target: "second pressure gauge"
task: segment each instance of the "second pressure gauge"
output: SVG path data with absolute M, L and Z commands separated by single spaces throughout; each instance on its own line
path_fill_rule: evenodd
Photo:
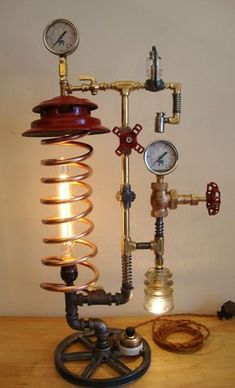
M 145 151 L 144 156 L 145 163 L 148 169 L 153 173 L 157 175 L 164 175 L 168 174 L 174 170 L 177 166 L 178 162 L 178 150 L 173 144 L 168 141 L 164 140 L 159 140 L 152 143 L 147 146 Z
M 63 56 L 70 54 L 77 48 L 79 41 L 79 36 L 78 31 L 74 25 L 71 22 L 64 19 L 56 19 L 49 24 L 46 28 L 43 35 L 43 40 L 45 45 L 48 50 L 54 54 L 58 55 Z

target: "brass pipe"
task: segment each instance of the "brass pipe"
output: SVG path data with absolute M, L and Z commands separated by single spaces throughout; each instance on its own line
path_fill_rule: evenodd
M 122 185 L 126 185 L 129 184 L 129 156 L 127 155 L 122 155 L 122 159 L 121 170 L 122 177 L 121 179 Z
M 126 256 L 130 256 L 131 252 L 129 243 L 131 239 L 130 236 L 130 213 L 129 208 L 122 207 L 122 255 Z M 121 109 L 122 127 L 128 127 L 129 123 L 129 90 L 126 89 L 121 91 L 121 95 L 122 101 Z M 122 186 L 129 185 L 129 155 L 122 155 L 121 170 L 121 182 Z
M 65 96 L 67 94 L 68 80 L 68 74 L 67 57 L 65 56 L 60 56 L 59 59 L 59 68 L 60 86 L 60 90 L 61 96 Z
M 130 241 L 130 213 L 129 208 L 124 208 L 124 206 L 122 207 L 123 227 L 122 225 L 123 239 L 124 245 L 122 254 L 127 254 L 127 251 L 126 253 L 127 248 L 126 243 Z M 121 167 L 122 173 L 122 186 L 128 185 L 129 183 L 129 157 L 127 156 L 122 155 L 122 169 Z
M 164 87 L 165 89 L 169 89 L 173 90 L 174 93 L 179 94 L 181 93 L 181 84 L 178 82 L 164 82 Z
M 198 205 L 199 202 L 206 202 L 206 198 L 204 195 L 203 197 L 196 194 L 179 194 L 181 195 L 177 195 L 178 204 L 188 204 L 192 206 L 197 205 Z
M 80 91 L 85 92 L 90 91 L 92 95 L 93 94 L 97 94 L 98 91 L 115 90 L 119 92 L 120 92 L 122 96 L 125 90 L 128 94 L 132 91 L 136 90 L 145 89 L 145 83 L 141 81 L 125 81 L 103 82 L 97 82 L 95 77 L 90 75 L 81 75 L 79 80 L 83 82 L 79 85 L 73 85 L 67 84 L 66 89 L 66 91 L 70 94 L 75 91 Z
M 122 118 L 122 127 L 128 127 L 129 121 L 129 92 L 128 90 L 124 90 L 123 92 L 122 90 L 122 108 L 121 112 Z

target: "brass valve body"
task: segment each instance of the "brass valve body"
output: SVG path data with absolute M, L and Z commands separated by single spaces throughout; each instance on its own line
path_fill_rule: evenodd
M 152 208 L 151 215 L 156 218 L 160 218 L 165 217 L 169 214 L 167 209 L 169 206 L 169 193 L 167 192 L 168 188 L 168 183 L 166 182 L 153 182 L 151 185 L 152 190 L 151 201 Z
M 174 189 L 168 191 L 168 182 L 158 181 L 151 184 L 152 191 L 151 198 L 151 202 L 152 208 L 151 215 L 156 218 L 165 217 L 168 215 L 168 208 L 172 209 L 176 209 L 178 205 L 184 204 L 188 204 L 192 206 L 198 205 L 200 201 L 201 202 L 206 202 L 206 196 L 200 196 L 196 194 L 177 194 L 177 191 Z

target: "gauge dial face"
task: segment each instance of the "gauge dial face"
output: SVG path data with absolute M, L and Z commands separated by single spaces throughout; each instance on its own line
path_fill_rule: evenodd
M 147 146 L 145 151 L 144 156 L 145 163 L 148 169 L 153 173 L 157 175 L 164 175 L 168 174 L 174 170 L 177 166 L 178 162 L 178 151 L 176 147 L 171 143 L 167 141 L 163 140 L 159 140 L 152 143 Z
M 48 50 L 54 54 L 61 56 L 71 54 L 77 47 L 79 42 L 79 38 L 78 31 L 74 25 L 71 22 L 64 19 L 58 19 L 51 22 L 46 28 L 43 35 L 43 40 L 45 45 Z

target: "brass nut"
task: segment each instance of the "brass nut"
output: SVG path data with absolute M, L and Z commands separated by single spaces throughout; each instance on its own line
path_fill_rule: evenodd
M 168 187 L 168 183 L 166 182 L 152 182 L 151 185 L 152 190 L 157 191 L 167 191 Z
M 199 201 L 199 196 L 196 194 L 191 194 L 191 205 L 193 206 L 198 205 Z
M 173 189 L 169 191 L 170 198 L 170 202 L 169 207 L 171 209 L 176 209 L 178 205 L 178 198 L 177 191 L 174 189 Z
M 163 209 L 159 210 L 152 210 L 151 212 L 151 216 L 155 218 L 163 218 L 167 216 L 168 214 L 168 210 L 166 209 Z

